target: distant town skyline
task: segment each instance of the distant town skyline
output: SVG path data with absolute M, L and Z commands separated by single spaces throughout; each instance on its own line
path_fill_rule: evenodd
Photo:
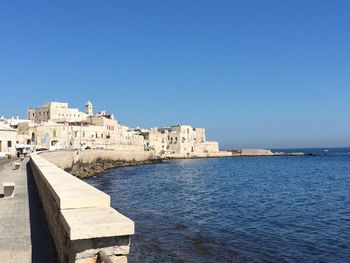
M 84 110 L 84 103 L 89 100 L 94 104 L 94 111 L 103 110 L 114 114 L 121 123 L 130 127 L 160 127 L 180 123 L 206 128 L 207 139 L 219 141 L 222 149 L 240 148 L 350 147 L 350 61 L 350 18 L 348 14 L 350 1 L 202 1 L 198 2 L 180 1 L 130 1 L 126 2 L 108 1 L 62 1 L 56 2 L 38 1 L 30 3 L 25 1 L 0 2 L 0 25 L 2 36 L 0 43 L 0 88 L 1 92 L 0 115 L 26 117 L 26 108 L 43 106 L 48 101 L 68 102 L 70 106 Z

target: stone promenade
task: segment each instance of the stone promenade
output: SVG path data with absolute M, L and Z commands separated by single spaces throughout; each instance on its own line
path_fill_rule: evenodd
M 56 262 L 56 257 L 50 236 L 49 237 L 47 226 L 41 207 L 40 200 L 37 194 L 35 184 L 29 166 L 27 167 L 28 160 L 22 161 L 19 171 L 14 169 L 14 163 L 19 161 L 11 161 L 4 159 L 0 159 L 0 262 L 5 263 Z M 15 193 L 14 197 L 8 198 L 3 198 L 3 188 L 1 184 L 5 182 L 15 182 Z

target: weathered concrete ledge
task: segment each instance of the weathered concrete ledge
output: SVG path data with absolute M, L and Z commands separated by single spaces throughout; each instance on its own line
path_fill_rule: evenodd
M 134 222 L 110 207 L 110 196 L 104 193 L 64 171 L 45 159 L 38 155 L 32 153 L 30 162 L 41 201 L 50 232 L 55 244 L 59 263 L 71 263 L 96 262 L 98 252 L 102 249 L 116 262 L 127 262 L 127 254 L 129 253 L 130 235 L 134 235 Z

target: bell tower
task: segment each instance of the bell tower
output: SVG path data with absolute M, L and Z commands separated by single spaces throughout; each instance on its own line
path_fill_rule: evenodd
M 85 105 L 86 113 L 87 114 L 89 115 L 87 116 L 93 116 L 93 106 L 91 102 L 89 101 L 87 101 Z

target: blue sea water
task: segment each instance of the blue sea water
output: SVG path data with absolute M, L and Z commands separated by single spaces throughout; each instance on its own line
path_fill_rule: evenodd
M 337 148 L 299 148 L 279 149 L 275 149 L 272 151 L 277 152 L 284 152 L 288 153 L 295 152 L 302 152 L 306 155 L 310 154 L 319 155 L 328 155 L 326 156 L 333 155 L 350 155 L 350 147 L 341 147 Z
M 135 221 L 136 233 L 132 238 L 129 262 L 350 262 L 350 155 L 326 155 L 328 156 L 231 158 L 211 159 L 176 160 L 157 164 L 115 169 L 86 180 L 89 183 L 111 195 L 113 207 Z

